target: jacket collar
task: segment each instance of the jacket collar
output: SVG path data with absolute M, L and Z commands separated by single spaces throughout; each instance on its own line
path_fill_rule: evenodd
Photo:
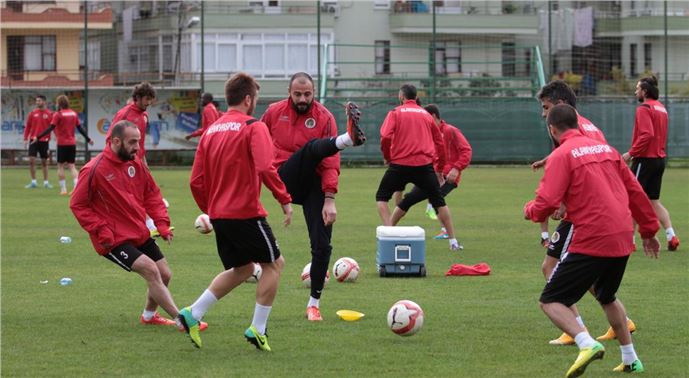
M 560 138 L 560 146 L 568 140 L 577 137 L 582 137 L 583 135 L 577 130 L 579 129 L 570 129 L 563 133 Z

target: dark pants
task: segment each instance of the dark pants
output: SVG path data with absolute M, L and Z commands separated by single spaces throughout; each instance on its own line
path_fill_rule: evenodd
M 328 139 L 313 139 L 296 152 L 279 168 L 278 172 L 293 200 L 293 203 L 302 205 L 304 215 L 309 235 L 312 259 L 311 264 L 311 296 L 318 299 L 321 295 L 332 250 L 331 242 L 332 232 L 332 226 L 325 226 L 322 216 L 322 210 L 325 198 L 321 186 L 321 177 L 316 173 L 316 169 L 323 159 L 336 154 L 340 150 L 336 147 L 334 138 Z
M 403 200 L 399 203 L 398 207 L 402 210 L 406 212 L 414 205 L 420 202 L 428 199 L 429 195 L 417 186 L 414 186 L 411 191 L 405 194 Z M 447 196 L 451 191 L 458 187 L 454 182 L 447 181 L 440 187 L 440 191 L 443 198 Z

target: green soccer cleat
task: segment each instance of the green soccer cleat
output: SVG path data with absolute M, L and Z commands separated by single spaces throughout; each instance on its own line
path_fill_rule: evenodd
M 37 187 L 37 184 L 33 182 L 30 183 L 24 187 L 27 189 L 32 189 Z
M 426 216 L 432 220 L 438 220 L 437 214 L 436 214 L 435 210 L 431 207 L 432 208 L 427 208 L 425 212 Z
M 202 342 L 200 336 L 200 322 L 192 317 L 191 307 L 186 307 L 180 311 L 177 317 L 178 326 L 181 325 L 180 329 L 187 333 L 188 336 L 191 340 L 194 346 L 198 348 L 202 348 Z
M 637 359 L 630 365 L 626 365 L 622 363 L 612 370 L 615 372 L 636 373 L 640 373 L 644 372 L 644 368 L 643 365 L 639 359 Z
M 585 348 L 580 350 L 577 358 L 574 363 L 569 369 L 566 374 L 566 378 L 571 378 L 578 377 L 582 375 L 589 364 L 595 360 L 603 358 L 605 351 L 604 347 L 601 343 L 597 342 L 591 347 Z
M 272 350 L 268 344 L 268 339 L 267 335 L 260 335 L 255 327 L 253 325 L 245 330 L 244 335 L 248 342 L 252 343 L 258 349 L 264 351 L 270 352 Z

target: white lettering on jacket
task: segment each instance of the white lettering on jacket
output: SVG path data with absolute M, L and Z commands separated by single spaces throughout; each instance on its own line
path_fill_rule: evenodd
M 242 125 L 242 123 L 234 122 L 227 122 L 225 123 L 215 124 L 210 127 L 206 132 L 206 134 L 210 134 L 218 132 L 235 131 L 239 131 Z
M 403 112 L 407 112 L 422 113 L 426 113 L 425 109 L 415 108 L 401 108 L 400 111 Z
M 585 123 L 580 125 L 585 131 L 592 132 L 599 132 L 598 128 L 594 125 L 590 123 Z
M 657 111 L 659 111 L 663 113 L 667 114 L 667 113 L 666 109 L 663 106 L 655 105 L 652 107 Z
M 588 146 L 584 146 L 573 149 L 571 153 L 574 158 L 578 158 L 583 156 L 595 154 L 608 153 L 612 152 L 612 148 L 606 144 L 598 144 L 600 145 Z

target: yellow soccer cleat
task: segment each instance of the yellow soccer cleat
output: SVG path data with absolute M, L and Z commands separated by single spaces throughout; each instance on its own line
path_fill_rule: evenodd
M 595 360 L 602 359 L 605 353 L 605 349 L 603 345 L 597 342 L 591 347 L 585 348 L 580 350 L 577 358 L 574 363 L 569 369 L 566 374 L 566 378 L 571 378 L 578 377 L 582 375 L 589 364 Z
M 557 339 L 550 340 L 549 343 L 551 345 L 573 345 L 575 344 L 575 340 L 569 335 L 568 334 L 563 332 Z
M 601 335 L 595 339 L 599 341 L 604 341 L 613 340 L 617 338 L 615 332 L 612 327 L 609 327 L 605 334 Z M 635 324 L 631 319 L 627 319 L 627 325 L 630 333 L 634 333 L 636 331 L 636 327 Z

